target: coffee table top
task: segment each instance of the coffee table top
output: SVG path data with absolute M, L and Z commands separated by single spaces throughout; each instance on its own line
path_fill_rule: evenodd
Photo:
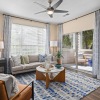
M 64 70 L 64 67 L 59 68 L 59 69 L 55 67 L 51 68 L 50 69 L 48 72 L 46 68 L 43 68 L 39 66 L 35 68 L 37 69 L 35 70 L 45 73 L 53 73 L 60 72 Z

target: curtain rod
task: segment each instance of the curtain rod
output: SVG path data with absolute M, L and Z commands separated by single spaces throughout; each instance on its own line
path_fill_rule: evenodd
M 84 15 L 71 20 L 64 22 L 63 24 L 74 20 L 78 20 L 77 19 L 88 15 L 100 10 L 100 9 L 97 10 Z
M 33 20 L 30 19 L 19 17 L 7 14 L 2 14 L 5 15 L 16 18 L 22 19 L 26 20 L 33 21 L 41 23 L 47 24 L 49 24 L 44 22 Z

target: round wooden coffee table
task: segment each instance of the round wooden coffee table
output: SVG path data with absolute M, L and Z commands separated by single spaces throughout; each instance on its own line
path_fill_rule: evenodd
M 65 68 L 63 67 L 59 68 L 59 69 L 55 67 L 49 69 L 49 70 L 48 72 L 46 68 L 43 68 L 39 66 L 36 68 L 36 80 L 44 80 L 46 83 L 46 88 L 50 87 L 49 86 L 49 83 L 52 82 L 56 81 L 57 82 L 65 82 Z

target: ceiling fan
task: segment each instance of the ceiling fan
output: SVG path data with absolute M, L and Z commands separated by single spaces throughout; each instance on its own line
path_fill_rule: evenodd
M 49 6 L 50 7 L 47 7 L 37 2 L 33 2 L 36 4 L 40 6 L 46 10 L 44 10 L 36 13 L 34 14 L 38 14 L 42 13 L 47 12 L 47 14 L 51 17 L 49 18 L 53 18 L 53 14 L 56 13 L 68 13 L 63 16 L 66 17 L 64 16 L 69 15 L 68 12 L 69 11 L 64 10 L 60 10 L 56 9 L 63 1 L 64 0 L 60 0 L 52 6 L 51 7 L 52 0 L 48 0 Z

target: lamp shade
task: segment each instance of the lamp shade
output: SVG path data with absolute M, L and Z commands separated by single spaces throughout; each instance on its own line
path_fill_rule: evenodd
M 50 47 L 57 47 L 57 41 L 50 41 Z
M 4 49 L 4 45 L 3 41 L 0 41 L 0 49 Z

